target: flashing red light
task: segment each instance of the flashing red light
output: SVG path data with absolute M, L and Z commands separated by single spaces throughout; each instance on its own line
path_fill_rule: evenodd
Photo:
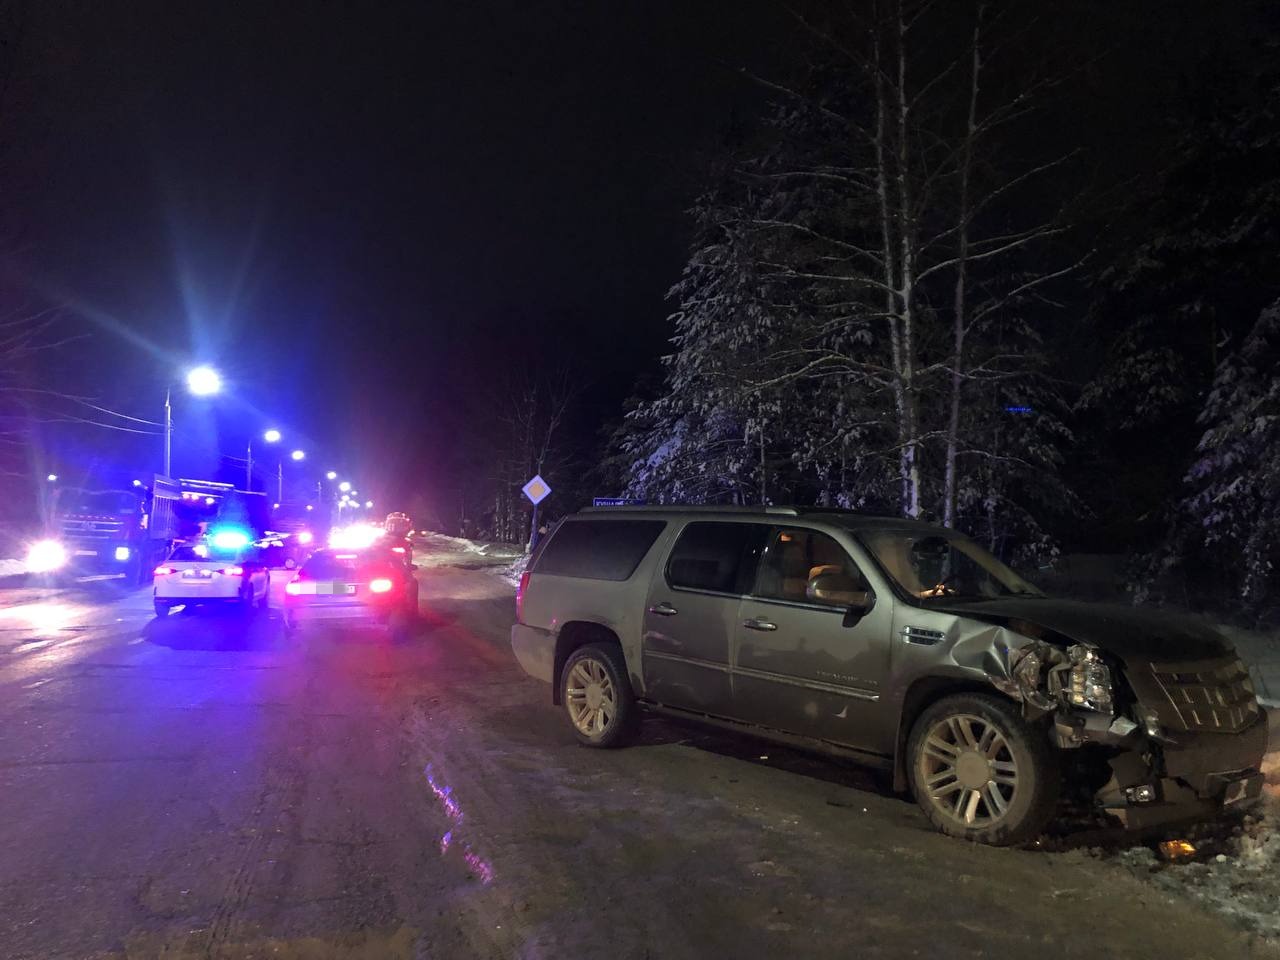
M 153 572 L 155 576 L 161 577 L 171 575 L 174 571 L 174 569 L 168 566 L 162 565 L 156 567 Z
M 293 580 L 288 582 L 285 587 L 286 593 L 293 596 L 299 595 L 301 592 L 301 585 L 297 577 Z
M 522 622 L 522 612 L 524 595 L 530 581 L 531 575 L 531 571 L 525 570 L 521 575 L 518 588 L 516 594 L 516 607 L 517 621 Z
M 388 593 L 393 587 L 393 582 L 387 578 L 375 578 L 369 583 L 369 588 L 372 593 Z
M 244 570 L 242 566 L 236 565 L 220 569 L 218 572 L 224 575 L 231 576 L 243 576 Z

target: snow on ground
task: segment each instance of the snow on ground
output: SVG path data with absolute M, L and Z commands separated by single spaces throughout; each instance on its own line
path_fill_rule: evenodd
M 1270 939 L 1280 939 L 1280 799 L 1273 786 L 1260 805 L 1230 830 L 1213 823 L 1190 832 L 1199 852 L 1194 863 L 1167 864 L 1148 846 L 1135 847 L 1117 854 L 1116 860 L 1140 879 L 1145 878 L 1164 892 L 1186 896 L 1244 929 Z M 1280 765 L 1275 754 L 1270 754 L 1273 773 Z
M 0 558 L 0 578 L 6 577 L 23 575 L 27 573 L 27 569 L 25 561 L 19 559 L 9 558 Z
M 527 559 L 522 545 L 473 540 L 434 533 L 428 533 L 417 538 L 417 542 L 426 547 L 415 552 L 415 563 L 424 566 L 449 565 L 476 566 L 490 570 L 513 586 L 517 585 Z

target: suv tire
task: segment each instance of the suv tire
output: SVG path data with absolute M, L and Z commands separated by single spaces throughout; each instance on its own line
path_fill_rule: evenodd
M 933 825 L 949 836 L 998 846 L 1022 844 L 1037 837 L 1055 812 L 1060 789 L 1060 769 L 1044 731 L 1025 722 L 1014 703 L 988 694 L 961 694 L 944 697 L 926 709 L 915 722 L 908 743 L 906 760 L 913 795 Z
M 638 720 L 638 712 L 621 649 L 613 643 L 591 643 L 574 650 L 565 663 L 560 678 L 561 699 L 571 726 L 579 742 L 589 747 L 606 748 L 622 745 L 633 733 Z

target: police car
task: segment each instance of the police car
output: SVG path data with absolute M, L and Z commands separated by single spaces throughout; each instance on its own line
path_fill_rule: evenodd
M 215 532 L 200 540 L 177 543 L 169 555 L 154 571 L 154 609 L 157 617 L 166 617 L 174 606 L 193 607 L 219 605 L 237 607 L 247 612 L 253 609 L 266 609 L 269 603 L 270 581 L 269 569 L 247 534 L 237 530 Z

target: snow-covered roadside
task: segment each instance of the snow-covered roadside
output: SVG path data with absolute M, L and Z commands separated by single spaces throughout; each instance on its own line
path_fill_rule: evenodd
M 1191 831 L 1190 838 L 1197 846 L 1198 856 L 1193 863 L 1167 864 L 1148 846 L 1134 847 L 1119 853 L 1115 860 L 1139 878 L 1147 880 L 1164 892 L 1186 896 L 1244 929 L 1272 940 L 1280 940 L 1280 796 L 1270 791 L 1259 806 L 1227 833 L 1220 824 L 1211 824 Z M 1276 775 L 1277 754 L 1271 754 L 1272 777 Z
M 460 563 L 465 566 L 482 567 L 503 579 L 513 587 L 517 586 L 527 560 L 522 546 L 497 542 L 478 541 L 435 533 L 429 533 L 417 539 L 427 548 L 420 552 L 415 552 L 415 562 L 422 566 L 448 565 Z

